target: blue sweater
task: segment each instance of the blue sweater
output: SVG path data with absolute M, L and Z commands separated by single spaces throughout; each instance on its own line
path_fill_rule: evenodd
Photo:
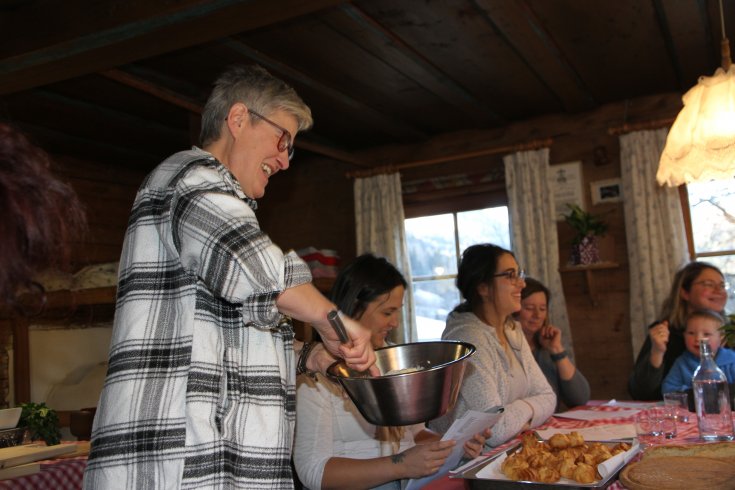
M 694 372 L 699 365 L 700 361 L 699 357 L 694 355 L 687 350 L 676 359 L 676 360 L 662 383 L 662 393 L 674 391 L 684 391 L 692 388 L 692 379 Z M 715 362 L 724 373 L 729 384 L 735 383 L 735 351 L 721 346 L 716 353 Z

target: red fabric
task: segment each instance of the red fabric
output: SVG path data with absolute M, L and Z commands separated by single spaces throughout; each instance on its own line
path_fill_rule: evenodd
M 326 265 L 330 265 L 334 266 L 338 265 L 340 260 L 339 257 L 331 256 L 326 256 L 321 253 L 312 253 L 305 255 L 301 256 L 302 260 L 308 263 L 313 262 L 317 262 Z
M 571 430 L 582 428 L 614 424 L 634 424 L 634 415 L 630 417 L 605 419 L 593 421 L 586 421 L 552 417 L 538 429 L 555 428 L 563 430 Z M 696 414 L 690 413 L 688 423 L 677 423 L 677 437 L 665 441 L 664 445 L 678 445 L 696 443 L 700 442 L 696 418 Z M 446 476 L 436 480 L 425 486 L 423 490 L 464 490 L 470 488 L 467 480 Z M 595 410 L 606 412 L 616 412 L 624 410 L 618 407 L 604 406 L 592 402 L 588 405 L 578 409 Z M 492 455 L 501 452 L 520 440 L 520 438 L 516 438 L 485 454 Z M 607 490 L 625 490 L 625 487 L 618 480 L 609 486 Z

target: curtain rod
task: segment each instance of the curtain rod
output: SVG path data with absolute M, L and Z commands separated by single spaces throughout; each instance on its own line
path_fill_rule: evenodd
M 445 162 L 461 160 L 482 156 L 503 153 L 511 153 L 550 147 L 553 142 L 552 137 L 540 140 L 535 140 L 520 144 L 489 148 L 451 155 L 447 155 L 430 159 L 386 165 L 367 170 L 359 170 L 346 173 L 347 178 L 360 178 L 369 177 L 385 173 L 393 173 L 405 169 L 423 167 Z
M 657 129 L 671 126 L 676 118 L 668 118 L 628 124 L 623 124 L 622 126 L 612 127 L 608 128 L 608 135 L 619 135 L 637 131 Z

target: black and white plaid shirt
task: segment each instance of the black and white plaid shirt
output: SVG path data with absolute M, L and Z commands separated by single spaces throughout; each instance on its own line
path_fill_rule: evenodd
M 195 148 L 169 157 L 146 178 L 136 197 L 125 238 L 120 265 L 117 303 L 107 377 L 94 423 L 92 446 L 84 482 L 85 489 L 254 488 L 292 488 L 290 461 L 295 414 L 293 331 L 275 307 L 276 297 L 285 289 L 311 281 L 310 269 L 292 252 L 285 254 L 261 231 L 254 213 L 255 202 L 245 196 L 233 175 L 208 152 Z

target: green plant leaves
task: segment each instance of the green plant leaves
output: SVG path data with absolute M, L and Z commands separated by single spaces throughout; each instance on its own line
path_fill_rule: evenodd
M 46 406 L 45 403 L 36 403 L 31 402 L 21 404 L 22 411 L 19 423 L 19 427 L 25 426 L 29 430 L 31 439 L 35 440 L 40 439 L 44 440 L 48 446 L 59 444 L 61 439 L 61 433 L 59 427 L 59 420 L 56 411 Z
M 565 204 L 570 210 L 569 214 L 564 216 L 566 222 L 577 232 L 572 244 L 579 244 L 585 236 L 603 236 L 607 230 L 607 224 L 599 218 L 599 216 L 593 215 L 581 209 L 577 204 Z
M 723 333 L 728 347 L 733 348 L 735 347 L 735 314 L 726 315 L 727 323 L 721 327 Z

